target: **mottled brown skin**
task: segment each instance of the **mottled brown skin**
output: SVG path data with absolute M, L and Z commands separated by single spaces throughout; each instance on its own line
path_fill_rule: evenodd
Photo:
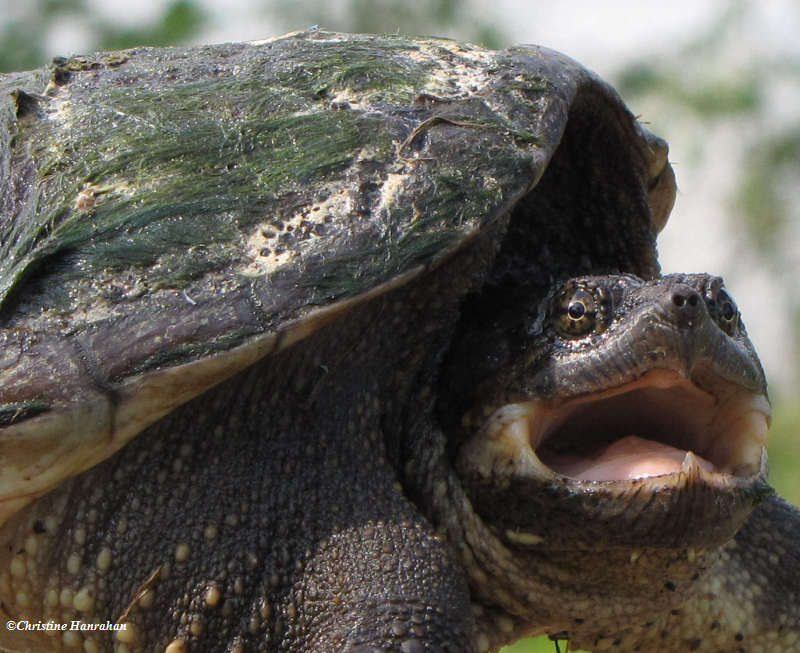
M 264 361 L 170 415 L 136 439 L 135 449 L 127 449 L 46 497 L 20 517 L 14 542 L 6 545 L 25 561 L 34 560 L 36 571 L 16 580 L 3 599 L 7 613 L 34 619 L 116 621 L 124 612 L 136 635 L 128 650 L 162 650 L 176 639 L 186 641 L 190 651 L 472 651 L 476 636 L 466 578 L 448 540 L 423 516 L 402 487 L 402 462 L 408 457 L 404 432 L 421 379 L 429 379 L 444 346 L 442 325 L 454 323 L 456 299 L 473 277 L 446 266 L 435 275 L 435 284 L 425 283 L 378 299 L 277 357 Z M 493 242 L 483 238 L 476 250 L 452 263 L 461 272 L 467 262 L 477 271 L 494 250 Z M 92 610 L 77 613 L 70 599 L 86 587 L 94 600 Z M 432 314 L 441 317 L 433 333 L 408 317 Z M 61 642 L 41 635 L 32 646 L 56 651 Z M 145 605 L 130 605 L 155 570 L 161 570 L 147 586 Z M 23 590 L 32 598 L 28 607 L 9 604 Z M 97 650 L 110 650 L 111 639 L 93 636 Z M 34 553 L 25 552 L 25 541 L 35 536 Z

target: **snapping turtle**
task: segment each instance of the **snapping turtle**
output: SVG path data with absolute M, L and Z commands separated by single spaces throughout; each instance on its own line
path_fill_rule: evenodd
M 764 376 L 730 295 L 716 276 L 658 274 L 654 241 L 671 208 L 675 185 L 663 142 L 639 126 L 610 87 L 559 53 L 528 45 L 496 53 L 445 40 L 342 35 L 313 31 L 269 41 L 183 50 L 146 49 L 57 60 L 49 69 L 1 77 L 0 408 L 0 606 L 7 621 L 0 646 L 11 651 L 484 651 L 538 632 L 596 651 L 792 651 L 800 640 L 799 512 L 769 493 L 763 448 L 769 417 Z

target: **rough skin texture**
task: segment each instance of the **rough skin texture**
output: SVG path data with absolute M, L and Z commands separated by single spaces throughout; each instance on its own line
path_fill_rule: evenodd
M 398 471 L 411 398 L 420 377 L 428 378 L 441 349 L 441 324 L 452 323 L 458 287 L 471 277 L 442 271 L 417 300 L 391 293 L 303 341 L 302 345 L 256 365 L 153 426 L 113 458 L 48 495 L 23 515 L 14 538 L 11 574 L 5 574 L 4 604 L 8 612 L 34 619 L 114 621 L 124 612 L 135 636 L 127 650 L 162 650 L 175 639 L 186 641 L 190 651 L 475 651 L 476 636 L 465 575 L 446 540 L 406 497 Z M 433 333 L 408 316 L 433 314 L 440 318 Z M 37 646 L 68 646 L 76 633 L 69 633 Z M 88 638 L 101 650 L 110 649 L 111 640 L 95 633 Z M 130 611 L 138 590 L 156 570 L 160 571 Z M 27 571 L 20 577 L 13 571 L 22 564 Z
M 20 508 L 0 529 L 0 611 L 8 621 L 126 625 L 123 630 L 0 630 L 0 649 L 24 651 L 402 653 L 487 651 L 529 634 L 547 633 L 591 650 L 723 653 L 796 651 L 800 629 L 799 511 L 755 486 L 732 503 L 745 523 L 732 540 L 730 515 L 718 513 L 709 547 L 663 546 L 664 539 L 696 536 L 694 531 L 659 522 L 639 545 L 537 548 L 542 532 L 553 542 L 586 534 L 533 518 L 509 544 L 503 511 L 484 512 L 469 468 L 456 471 L 460 453 L 480 429 L 464 433 L 462 400 L 473 374 L 496 377 L 498 360 L 519 373 L 520 352 L 546 362 L 579 350 L 542 338 L 547 296 L 571 277 L 628 273 L 669 306 L 672 279 L 657 280 L 654 239 L 671 206 L 672 179 L 663 142 L 642 132 L 611 89 L 563 56 L 530 47 L 492 54 L 448 42 L 310 33 L 261 44 L 182 51 L 148 50 L 57 62 L 53 70 L 3 77 L 3 89 L 25 91 L 4 99 L 0 140 L 3 263 L 0 269 L 0 430 L 3 464 L 54 452 L 34 449 L 43 423 L 60 425 L 71 452 L 86 437 L 111 437 L 142 391 L 183 394 L 190 382 L 243 349 L 264 355 L 229 378 L 163 416 L 141 417 L 142 433 L 64 472 L 58 485 L 14 485 L 4 498 Z M 142 142 L 154 145 L 150 126 L 170 116 L 137 97 L 156 88 L 182 114 L 224 116 L 220 124 L 201 124 L 209 149 L 198 154 L 199 140 L 163 138 L 170 147 L 190 142 L 182 155 L 155 147 L 150 164 L 171 173 L 146 180 L 148 166 L 129 165 Z M 313 216 L 315 206 L 333 217 L 309 248 L 286 236 L 293 259 L 249 249 L 254 233 L 285 227 L 285 216 Z M 314 158 L 290 147 L 301 137 L 310 106 L 326 117 L 311 123 L 319 137 L 331 119 L 363 126 L 348 155 L 319 171 L 319 140 L 304 141 Z M 701 348 L 714 327 L 702 302 L 696 313 L 673 312 L 674 351 Z M 636 338 L 642 327 L 623 301 L 605 338 Z M 247 176 L 275 154 L 247 139 L 266 132 L 280 155 L 265 170 L 293 164 L 288 174 Z M 453 362 L 476 331 L 488 344 L 464 375 Z M 759 368 L 753 352 L 744 351 L 750 366 L 733 367 L 728 383 L 753 385 L 745 370 Z M 281 125 L 259 123 L 266 102 L 289 114 Z M 253 79 L 281 92 L 247 104 Z M 112 122 L 129 130 L 119 143 L 101 138 Z M 322 51 L 326 62 L 309 77 L 297 74 Z M 377 60 L 376 69 L 342 64 L 349 47 L 354 61 Z M 215 162 L 218 152 L 243 158 L 238 168 Z M 620 533 L 597 520 L 591 530 L 612 539 Z M 220 78 L 236 101 L 217 104 Z M 611 371 L 602 366 L 582 381 L 600 383 Z M 625 504 L 610 499 L 598 511 L 624 512 Z M 109 146 L 100 158 L 87 155 L 97 141 Z M 352 202 L 330 205 L 331 187 Z M 680 280 L 681 287 L 707 283 L 702 275 Z M 690 506 L 694 488 L 673 494 Z M 86 406 L 105 406 L 94 424 Z M 63 152 L 35 145 L 68 142 Z M 470 179 L 453 174 L 463 162 Z M 517 349 L 504 346 L 513 331 Z M 589 495 L 574 493 L 570 507 Z

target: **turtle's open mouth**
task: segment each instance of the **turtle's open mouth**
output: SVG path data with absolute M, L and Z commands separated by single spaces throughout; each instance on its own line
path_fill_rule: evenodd
M 480 453 L 467 444 L 466 457 L 489 473 L 487 462 L 494 472 L 511 467 L 529 478 L 562 478 L 580 481 L 609 482 L 656 477 L 665 482 L 670 475 L 689 474 L 714 485 L 725 485 L 736 478 L 749 478 L 761 473 L 771 408 L 765 396 L 717 378 L 712 387 L 706 390 L 672 370 L 656 369 L 623 386 L 565 400 L 534 400 L 504 405 L 492 413 L 476 443 L 482 442 Z

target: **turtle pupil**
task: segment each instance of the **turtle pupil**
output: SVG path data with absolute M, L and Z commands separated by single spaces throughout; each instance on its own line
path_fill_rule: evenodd
M 569 303 L 568 310 L 568 314 L 571 319 L 576 320 L 580 319 L 585 315 L 586 311 L 585 305 L 582 302 L 576 301 Z
M 724 320 L 729 321 L 734 317 L 734 311 L 732 306 L 728 301 L 723 304 L 722 315 Z

